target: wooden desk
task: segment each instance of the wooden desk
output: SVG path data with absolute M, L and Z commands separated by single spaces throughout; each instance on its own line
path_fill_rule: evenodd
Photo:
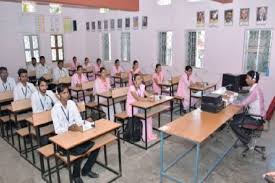
M 84 98 L 84 102 L 86 102 L 85 99 L 85 91 L 92 91 L 93 89 L 93 81 L 89 81 L 85 83 L 82 83 L 82 87 L 78 87 L 74 86 L 75 87 L 69 87 L 70 91 L 72 91 L 76 92 L 77 97 L 76 95 L 77 102 L 78 100 L 79 102 L 79 93 L 83 93 L 82 94 Z M 71 96 L 73 98 L 75 98 L 72 94 Z
M 124 74 L 120 74 L 112 75 L 111 78 L 112 78 L 114 83 L 114 87 L 117 85 L 115 84 L 119 84 L 120 87 L 127 86 L 128 80 L 128 73 L 126 73 L 127 75 L 126 77 Z
M 194 183 L 202 182 L 206 179 L 211 172 L 215 169 L 218 164 L 231 149 L 235 143 L 229 147 L 218 161 L 213 164 L 215 165 L 211 167 L 206 176 L 199 180 L 199 173 L 200 151 L 200 145 L 211 135 L 220 127 L 233 117 L 236 114 L 242 109 L 235 106 L 230 105 L 218 113 L 211 113 L 202 111 L 199 109 L 197 109 L 160 128 L 161 134 L 161 147 L 160 151 L 161 169 L 160 178 L 161 176 L 161 183 L 164 177 L 177 182 L 183 182 L 171 176 L 166 173 L 168 169 L 172 167 L 178 161 L 195 148 L 196 148 L 195 168 L 194 173 Z M 164 133 L 167 134 L 176 136 L 184 139 L 194 143 L 195 145 L 190 149 L 182 155 L 179 156 L 176 160 L 171 163 L 166 167 L 164 167 L 164 154 L 163 150 L 164 146 L 164 139 L 163 137 Z
M 156 142 L 148 147 L 147 132 L 147 118 L 152 116 L 156 114 L 158 114 L 158 124 L 160 128 L 160 113 L 163 111 L 170 109 L 171 115 L 170 113 L 171 121 L 173 120 L 173 97 L 169 96 L 161 96 L 161 99 L 153 102 L 149 102 L 137 101 L 132 104 L 132 115 L 133 117 L 137 117 L 144 120 L 145 122 L 145 147 L 135 143 L 129 142 L 141 148 L 146 150 L 151 147 L 158 143 L 159 141 Z M 140 109 L 144 111 L 144 113 L 138 113 L 134 114 L 134 108 L 136 108 Z M 170 106 L 168 105 L 163 105 L 168 102 L 170 102 Z M 153 110 L 151 109 L 155 108 L 155 110 Z M 150 109 L 152 110 L 150 111 L 149 111 Z
M 57 162 L 57 158 L 62 158 L 57 151 L 57 147 L 60 147 L 67 151 L 67 159 L 64 157 L 67 161 L 68 168 L 70 180 L 70 183 L 72 183 L 71 164 L 71 160 L 70 149 L 75 147 L 81 144 L 91 140 L 96 140 L 97 138 L 102 136 L 113 132 L 120 128 L 121 125 L 104 119 L 101 119 L 95 122 L 95 128 L 88 130 L 84 132 L 75 132 L 69 131 L 64 133 L 50 138 L 50 139 L 54 144 L 54 149 L 56 156 L 56 164 Z M 117 172 L 109 167 L 105 164 L 107 169 L 111 170 L 119 176 L 115 178 L 117 178 L 121 176 L 121 155 L 120 144 L 120 140 L 121 139 L 117 138 L 116 139 L 118 143 L 118 150 L 119 168 L 119 172 Z M 57 167 L 57 172 L 58 178 L 60 181 L 59 170 L 58 165 Z
M 84 70 L 83 73 L 87 75 L 86 76 L 88 79 L 89 81 L 89 77 L 93 75 L 89 75 L 92 74 L 93 74 L 93 70 L 91 69 L 88 70 Z
M 189 108 L 190 112 L 191 110 L 191 99 L 194 98 L 201 98 L 203 96 L 204 92 L 211 89 L 211 88 L 215 88 L 213 89 L 216 90 L 216 84 L 207 84 L 203 83 L 203 85 L 193 85 L 189 87 L 190 93 Z M 192 92 L 201 92 L 201 95 L 193 95 Z
M 172 82 L 171 80 L 169 81 L 164 81 L 164 82 L 159 84 L 161 89 L 161 96 L 164 92 L 166 87 L 167 88 L 169 89 L 169 94 L 170 96 L 174 96 L 174 86 L 178 86 L 179 81 Z

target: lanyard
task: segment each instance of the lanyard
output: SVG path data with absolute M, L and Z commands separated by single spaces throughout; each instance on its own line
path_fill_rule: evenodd
M 44 98 L 44 103 L 43 103 L 39 93 L 38 94 L 39 98 L 41 106 L 42 106 L 44 112 L 45 108 L 44 104 L 46 101 L 46 95 Z
M 24 92 L 23 86 L 21 89 L 22 92 L 25 97 L 25 99 L 26 99 L 28 91 L 28 87 L 29 88 L 27 85 L 25 88 L 24 86 L 25 90 Z
M 2 84 L 5 91 L 7 91 L 8 85 L 11 90 L 10 84 L 9 82 L 6 86 L 5 83 Z
M 69 122 L 69 110 L 67 115 L 63 107 L 61 105 L 61 108 L 63 112 L 63 113 L 65 116 L 68 122 Z

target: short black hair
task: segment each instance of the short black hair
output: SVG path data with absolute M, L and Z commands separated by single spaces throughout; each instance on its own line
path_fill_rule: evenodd
M 156 69 L 160 66 L 162 65 L 160 64 L 156 64 L 155 69 Z
M 85 57 L 84 61 L 88 60 L 88 57 Z
M 185 68 L 185 71 L 189 71 L 190 69 L 193 70 L 191 66 L 189 65 L 188 64 Z
M 39 87 L 41 83 L 44 82 L 48 84 L 48 81 L 43 77 L 42 77 L 38 79 L 38 85 Z
M 40 56 L 40 60 L 45 59 L 45 57 L 44 56 Z
M 64 63 L 64 61 L 60 60 L 59 59 L 57 63 L 59 66 L 60 63 Z
M 58 93 L 59 94 L 65 90 L 65 89 L 69 89 L 68 86 L 69 85 L 64 84 L 60 83 L 62 84 L 58 84 L 56 88 L 56 90 Z
M 36 58 L 34 57 L 31 58 L 32 62 L 34 59 L 36 62 Z
M 75 56 L 73 56 L 73 60 L 76 59 L 78 58 Z
M 99 60 L 101 63 L 101 59 L 99 58 L 98 57 L 96 61 L 98 64 Z
M 0 73 L 4 72 L 2 71 L 7 71 L 7 68 L 5 67 L 0 67 Z
M 115 60 L 115 64 L 116 64 L 121 60 L 117 59 Z
M 22 68 L 21 67 L 18 71 L 18 75 L 20 78 L 21 74 L 28 73 L 26 69 Z
M 133 61 L 133 66 L 136 64 L 138 64 L 138 61 L 136 60 Z
M 105 67 L 101 67 L 99 72 L 102 73 L 105 69 L 106 71 Z
M 78 71 L 80 68 L 83 68 L 82 65 L 78 65 L 77 68 Z
M 248 75 L 254 80 L 255 80 L 256 83 L 258 83 L 260 78 L 259 73 L 257 71 L 251 70 L 247 72 L 247 76 Z

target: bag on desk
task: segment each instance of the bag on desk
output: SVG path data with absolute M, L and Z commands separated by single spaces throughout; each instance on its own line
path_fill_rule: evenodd
M 137 142 L 141 140 L 142 134 L 142 123 L 139 118 L 134 117 L 130 117 L 132 118 L 129 118 L 127 123 L 125 131 L 123 135 L 123 138 L 127 141 L 133 142 Z
M 71 155 L 77 156 L 83 154 L 89 150 L 89 149 L 93 147 L 95 143 L 92 141 L 88 141 L 80 145 L 69 150 Z M 58 152 L 59 150 L 60 155 L 65 156 L 67 155 L 67 151 L 62 148 L 58 148 Z

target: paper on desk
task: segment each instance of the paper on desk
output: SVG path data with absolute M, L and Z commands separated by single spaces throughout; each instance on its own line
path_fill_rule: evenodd
M 88 121 L 85 120 L 83 125 L 82 126 L 82 132 L 84 132 L 88 130 L 93 128 L 92 123 Z

